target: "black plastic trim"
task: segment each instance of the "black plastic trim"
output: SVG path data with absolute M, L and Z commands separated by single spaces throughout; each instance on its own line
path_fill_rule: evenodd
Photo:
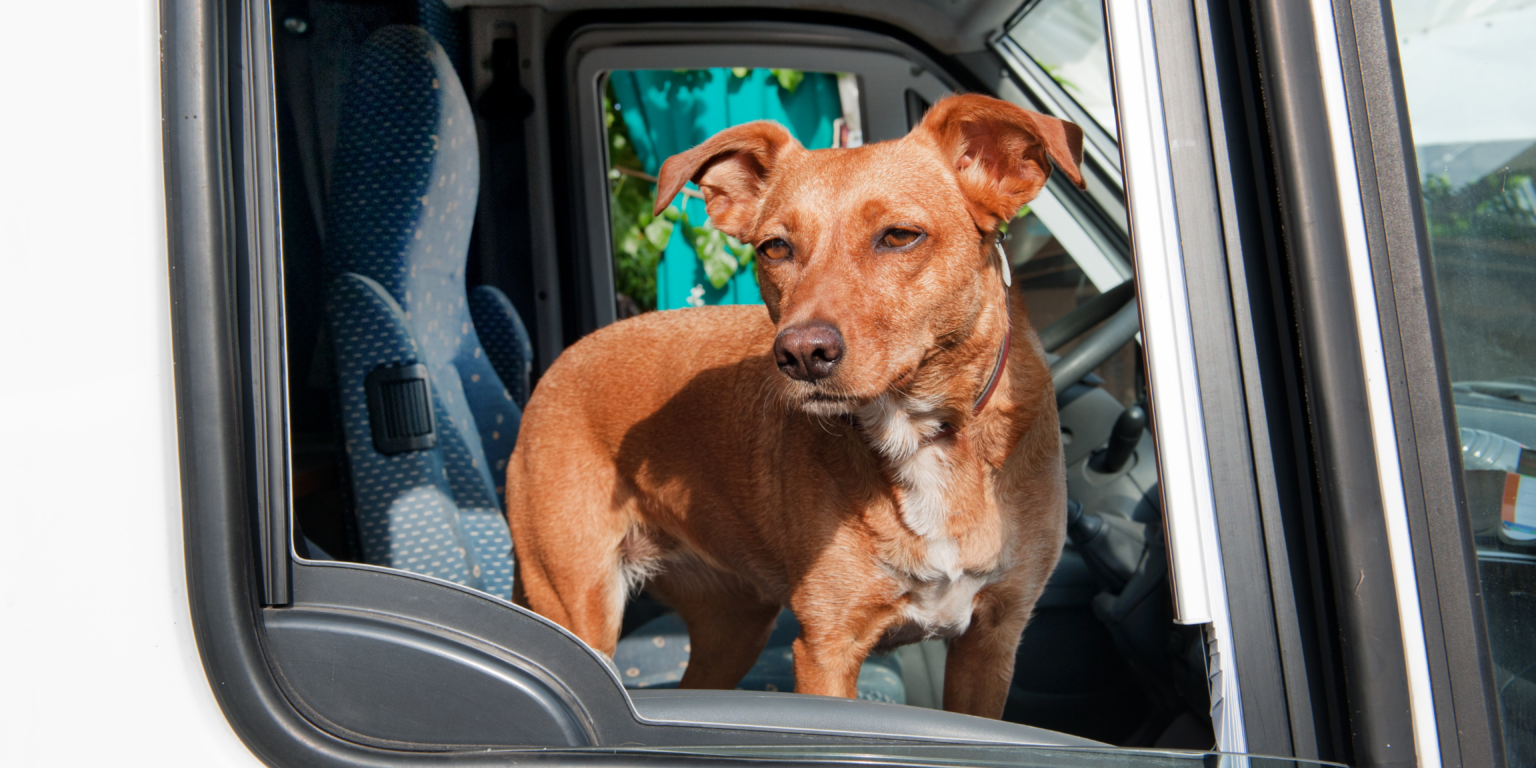
M 261 589 L 246 475 L 244 400 L 235 286 L 235 225 L 226 63 L 239 41 L 227 32 L 242 25 L 226 18 L 227 4 L 216 0 L 163 0 L 160 10 L 169 266 L 187 590 L 194 634 L 211 689 L 230 725 L 254 754 L 270 764 L 296 765 L 338 761 L 352 749 L 303 721 L 277 689 L 263 658 L 257 618 Z M 358 751 L 351 762 L 366 762 L 367 751 Z
M 1379 314 L 1410 528 L 1443 766 L 1498 766 L 1504 763 L 1496 688 L 1486 638 L 1478 571 L 1461 465 L 1461 452 L 1441 335 L 1433 270 L 1390 0 L 1349 3 L 1335 0 L 1334 6 Z
M 1244 0 L 1210 0 L 1194 3 L 1204 84 L 1234 326 L 1254 472 L 1253 477 L 1273 610 L 1273 624 L 1289 719 L 1292 754 L 1302 759 L 1332 759 L 1343 753 L 1339 723 L 1341 713 L 1334 683 L 1340 676 L 1330 612 L 1326 611 L 1326 564 L 1314 522 L 1317 516 L 1312 478 L 1302 468 L 1310 465 L 1291 304 L 1286 295 L 1276 193 L 1264 125 L 1251 15 Z
M 374 448 L 378 453 L 386 455 L 429 449 L 436 445 L 436 439 L 429 372 L 424 364 L 414 362 L 401 365 L 381 365 L 368 374 L 365 380 L 367 408 Z
M 1343 758 L 1361 766 L 1410 764 L 1416 761 L 1401 625 L 1388 548 L 1353 297 L 1350 288 L 1344 231 L 1311 11 L 1307 4 L 1283 0 L 1252 0 L 1260 65 L 1280 199 L 1282 229 L 1289 263 L 1320 504 L 1329 559 L 1352 753 Z
M 250 488 L 258 515 L 263 603 L 277 605 L 288 602 L 288 558 L 291 526 L 290 469 L 287 424 L 287 381 L 282 269 L 278 196 L 277 125 L 271 39 L 266 27 L 256 27 L 253 10 L 248 22 L 230 30 L 230 52 L 238 52 L 242 78 L 226 80 L 230 87 L 229 122 L 245 140 L 232 148 L 239 161 L 230 164 L 232 182 L 243 192 L 233 210 L 238 226 L 234 242 L 238 268 L 246 276 L 239 283 L 239 321 L 248 398 L 273 404 L 270 408 L 247 412 L 247 428 L 252 439 Z
M 583 747 L 595 744 L 588 722 L 571 692 L 529 659 L 470 641 L 438 625 L 345 608 L 286 608 L 266 611 L 264 619 L 269 651 L 291 701 L 310 719 L 332 733 L 358 743 L 390 749 L 442 751 L 494 748 L 498 746 Z
M 917 742 L 1038 744 L 1062 746 L 1097 746 L 1095 742 L 1021 725 L 897 705 L 796 695 L 733 691 L 624 691 L 617 675 L 597 653 L 557 625 L 522 608 L 459 585 L 382 568 L 339 563 L 307 563 L 294 566 L 294 608 L 310 614 L 362 615 L 409 630 L 430 626 L 462 637 L 462 645 L 505 657 L 558 688 L 592 744 L 605 746 L 752 745 L 913 743 Z M 754 699 L 764 703 L 750 721 L 743 719 L 740 702 Z M 696 707 L 702 696 L 712 703 Z M 825 730 L 834 721 L 840 730 Z
M 1248 750 L 1260 754 L 1294 754 L 1260 512 L 1254 454 L 1248 420 L 1222 217 L 1201 55 L 1203 46 L 1191 0 L 1155 0 L 1151 8 L 1165 119 L 1172 146 L 1169 153 L 1200 390 L 1218 528 L 1229 618 Z

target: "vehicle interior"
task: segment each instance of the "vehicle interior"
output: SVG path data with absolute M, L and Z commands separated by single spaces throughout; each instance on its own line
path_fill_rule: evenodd
M 188 601 L 209 687 L 242 741 L 270 764 L 755 759 L 1046 765 L 1213 763 L 1218 747 L 1254 764 L 1489 765 L 1530 763 L 1536 646 L 1529 641 L 1536 513 L 1530 310 L 1533 174 L 1528 100 L 1438 74 L 1490 51 L 1528 58 L 1536 5 L 1428 0 L 1304 4 L 1278 0 L 856 0 L 607 7 L 591 0 L 162 0 L 162 85 L 173 335 Z M 653 215 L 659 164 L 733 124 L 772 118 L 812 149 L 899 139 L 942 97 L 963 92 L 988 94 L 1082 127 L 1084 190 L 1056 175 L 1007 226 L 1003 255 L 1050 361 L 1068 477 L 1067 544 L 1020 643 L 1001 722 L 942 711 L 946 643 L 929 639 L 865 661 L 853 700 L 795 693 L 796 616 L 784 610 L 758 662 L 733 691 L 677 690 L 692 647 L 682 621 L 642 586 L 627 598 L 619 647 L 611 658 L 511 600 L 517 561 L 503 506 L 505 476 L 529 397 L 560 353 L 593 331 L 646 313 L 761 302 L 752 250 L 713 228 L 693 187 Z
M 298 0 L 274 5 L 272 33 L 282 217 L 282 273 L 292 465 L 292 545 L 300 563 L 364 563 L 432 577 L 489 595 L 510 612 L 511 543 L 502 514 L 505 474 L 522 410 L 541 373 L 566 345 L 598 327 L 636 314 L 710 304 L 760 304 L 749 249 L 711 228 L 694 188 L 661 216 L 650 215 L 659 163 L 727 127 L 756 119 L 777 119 L 811 150 L 899 138 L 946 94 L 979 89 L 975 73 L 936 62 L 920 41 L 839 18 L 819 21 L 697 21 L 661 12 L 572 14 L 564 21 L 526 8 L 448 7 L 439 0 L 380 2 Z M 1012 75 L 1000 97 L 1080 123 L 1087 133 L 1086 193 L 1058 178 L 1007 227 L 1006 254 L 1052 363 L 1069 474 L 1069 542 L 1018 651 L 1004 720 L 1106 744 L 1203 750 L 1213 747 L 1204 639 L 1199 630 L 1172 622 L 1156 462 L 1149 425 L 1102 9 L 1097 3 L 1047 0 L 989 16 Z M 666 606 L 642 591 L 631 598 L 612 671 L 630 692 L 675 688 L 688 657 L 686 630 Z M 941 707 L 945 641 L 929 640 L 869 660 L 860 676 L 859 698 L 936 711 Z M 741 690 L 791 693 L 794 617 L 786 611 Z M 773 722 L 774 708 L 743 698 L 729 705 L 741 722 Z M 302 700 L 313 694 L 297 668 L 286 675 Z M 362 726 L 345 726 L 376 740 L 405 741 Z

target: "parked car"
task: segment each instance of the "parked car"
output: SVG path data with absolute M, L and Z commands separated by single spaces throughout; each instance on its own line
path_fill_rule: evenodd
M 161 764 L 860 763 L 882 765 L 1323 765 L 1511 766 L 1536 764 L 1536 79 L 1536 3 L 1456 1 L 852 0 L 748 5 L 465 0 L 143 0 L 13 8 L 5 177 L 3 315 L 21 367 L 7 382 L 4 683 L 0 752 L 11 765 L 122 761 Z M 936 101 L 959 91 L 990 94 L 1083 127 L 1085 190 L 1056 176 L 1007 228 L 1006 256 L 1051 358 L 1069 479 L 1068 544 L 1022 641 L 1002 721 L 943 712 L 944 641 L 930 639 L 866 661 L 855 701 L 794 694 L 790 612 L 737 692 L 676 690 L 690 647 L 681 621 L 644 591 L 631 597 L 612 659 L 511 601 L 515 564 L 500 499 L 523 404 L 560 351 L 596 329 L 637 314 L 708 304 L 760 304 L 751 251 L 712 228 L 695 194 L 652 215 L 659 163 L 731 124 L 778 119 L 808 148 L 845 147 L 902 137 Z

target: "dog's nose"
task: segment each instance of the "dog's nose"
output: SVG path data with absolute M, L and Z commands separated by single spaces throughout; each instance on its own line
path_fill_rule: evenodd
M 840 332 L 833 326 L 822 323 L 787 328 L 777 336 L 774 346 L 775 358 L 780 369 L 791 378 L 801 381 L 815 381 L 829 376 L 844 353 L 844 345 Z

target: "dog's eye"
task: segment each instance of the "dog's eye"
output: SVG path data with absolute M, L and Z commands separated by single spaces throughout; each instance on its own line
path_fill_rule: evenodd
M 770 260 L 775 261 L 783 260 L 791 255 L 791 249 L 787 242 L 779 238 L 775 238 L 760 245 L 757 250 L 758 254 L 763 257 Z
M 892 228 L 885 231 L 879 241 L 879 246 L 883 249 L 899 249 L 913 244 L 923 237 L 923 233 L 915 230 L 899 228 Z

